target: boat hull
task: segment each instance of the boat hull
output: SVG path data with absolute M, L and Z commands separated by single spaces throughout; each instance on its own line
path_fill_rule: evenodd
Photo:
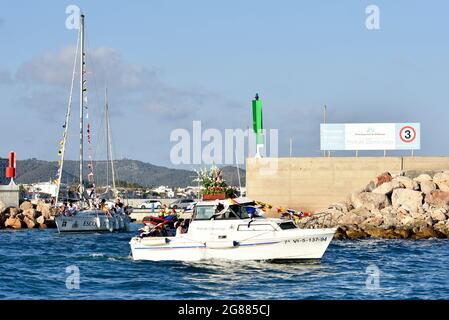
M 120 216 L 108 217 L 104 215 L 99 215 L 91 214 L 87 215 L 81 213 L 74 216 L 59 216 L 55 218 L 55 221 L 59 232 L 104 232 L 121 231 L 128 230 L 129 224 L 129 218 L 125 216 Z
M 145 244 L 145 240 L 137 237 L 133 238 L 130 243 L 133 260 L 146 260 L 159 261 L 163 260 L 186 261 L 197 261 L 214 259 L 233 260 L 310 260 L 321 259 L 333 237 L 335 229 L 331 229 L 299 229 L 288 232 L 279 237 L 263 238 L 259 238 L 251 240 L 231 241 L 212 241 L 203 243 L 195 240 L 189 239 L 187 235 L 166 238 L 166 245 L 160 242 L 154 241 L 155 245 L 149 244 Z

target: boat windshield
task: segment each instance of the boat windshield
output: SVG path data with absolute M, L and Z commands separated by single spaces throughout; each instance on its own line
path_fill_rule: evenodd
M 208 220 L 212 218 L 212 217 L 215 213 L 215 206 L 197 206 L 195 212 L 195 220 Z
M 259 217 L 259 216 L 255 207 L 251 206 L 233 205 L 229 207 L 232 209 L 232 210 L 239 218 L 244 219 L 250 218 L 253 217 Z
M 209 206 L 196 206 L 194 220 L 209 220 L 213 219 L 216 220 L 239 219 L 247 219 L 251 217 L 260 217 L 257 212 L 256 208 L 252 206 L 232 205 L 229 206 L 220 211 L 217 212 L 217 206 Z

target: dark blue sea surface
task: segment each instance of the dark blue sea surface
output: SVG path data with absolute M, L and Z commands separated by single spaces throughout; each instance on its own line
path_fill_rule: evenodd
M 0 231 L 0 299 L 449 299 L 449 240 L 379 240 L 333 241 L 321 262 L 296 263 L 248 262 L 234 262 L 214 261 L 198 263 L 134 261 L 130 257 L 129 241 L 139 226 L 133 225 L 133 231 L 124 233 L 84 234 L 58 234 L 56 230 L 40 230 Z M 73 289 L 73 270 L 79 270 L 79 289 Z

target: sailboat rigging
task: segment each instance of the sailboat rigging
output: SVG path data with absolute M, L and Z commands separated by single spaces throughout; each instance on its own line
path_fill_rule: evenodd
M 108 93 L 106 87 L 105 94 L 105 119 L 106 125 L 107 147 L 107 152 L 108 164 L 111 163 L 112 189 L 114 193 L 114 196 L 116 196 L 117 190 L 116 191 L 115 171 L 113 158 L 111 132 L 109 113 Z
M 64 129 L 63 139 L 61 142 L 60 157 L 58 172 L 57 182 L 58 196 L 62 178 L 65 150 L 68 134 L 68 126 L 71 113 L 72 95 L 77 62 L 77 57 L 79 54 L 79 73 L 80 77 L 79 88 L 79 126 L 79 183 L 78 187 L 79 199 L 79 208 L 75 211 L 62 210 L 55 220 L 59 232 L 64 232 L 73 231 L 77 232 L 92 231 L 104 231 L 125 230 L 129 227 L 130 219 L 126 214 L 123 207 L 123 203 L 118 202 L 115 208 L 109 209 L 104 201 L 101 205 L 101 210 L 95 208 L 95 200 L 87 194 L 83 177 L 84 171 L 84 115 L 86 115 L 87 125 L 87 141 L 89 145 L 89 164 L 88 181 L 93 187 L 91 195 L 95 193 L 95 185 L 93 177 L 93 164 L 90 146 L 91 136 L 87 99 L 87 90 L 84 36 L 84 15 L 80 15 L 80 26 L 75 57 L 68 107 Z M 108 105 L 107 100 L 105 102 L 105 108 L 107 128 L 108 158 L 111 158 L 111 162 L 113 178 L 113 187 L 115 191 L 115 182 L 114 169 L 112 159 L 112 152 L 110 144 L 110 129 Z

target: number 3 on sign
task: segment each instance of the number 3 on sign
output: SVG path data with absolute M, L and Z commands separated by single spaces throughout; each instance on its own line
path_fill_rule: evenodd
M 408 143 L 410 143 L 414 141 L 416 137 L 416 130 L 411 126 L 406 126 L 400 129 L 400 138 L 403 142 Z

